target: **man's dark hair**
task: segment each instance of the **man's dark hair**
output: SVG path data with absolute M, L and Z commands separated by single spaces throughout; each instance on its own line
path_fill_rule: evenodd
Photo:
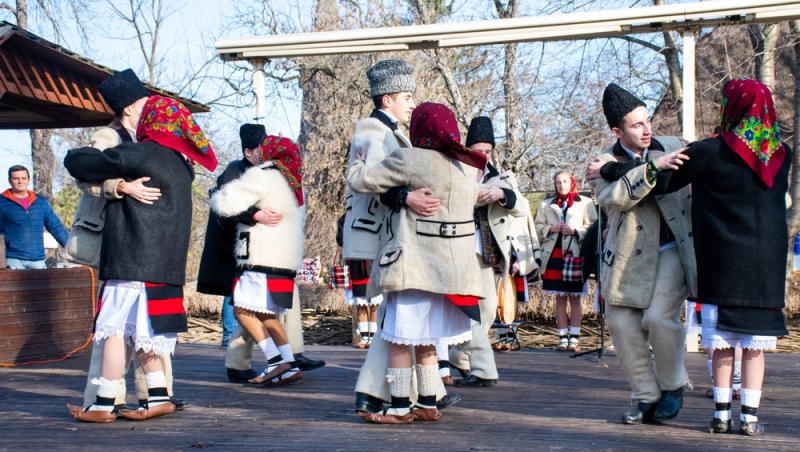
M 373 103 L 375 108 L 379 109 L 383 107 L 382 100 L 383 97 L 388 95 L 393 98 L 399 93 L 385 93 L 387 94 L 375 95 L 377 96 L 372 96 Z
M 25 171 L 28 176 L 28 178 L 30 178 L 30 174 L 28 170 L 25 166 L 21 165 L 12 165 L 8 170 L 8 178 L 9 182 L 11 180 L 11 176 L 13 172 Z

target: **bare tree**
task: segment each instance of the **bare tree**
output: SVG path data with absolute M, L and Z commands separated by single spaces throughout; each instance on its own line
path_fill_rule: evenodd
M 780 29 L 780 24 L 773 24 L 757 25 L 758 24 L 749 26 L 749 36 L 755 52 L 755 74 L 758 80 L 765 84 L 774 90 L 775 84 L 775 66 L 776 50 Z

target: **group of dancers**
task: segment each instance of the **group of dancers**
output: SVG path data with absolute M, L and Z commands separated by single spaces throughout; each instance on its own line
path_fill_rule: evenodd
M 490 118 L 474 118 L 463 145 L 455 113 L 442 104 L 414 102 L 415 81 L 412 66 L 403 60 L 382 60 L 366 71 L 374 110 L 355 124 L 347 172 L 348 194 L 342 227 L 342 254 L 354 280 L 346 295 L 350 304 L 359 306 L 359 329 L 367 354 L 356 384 L 355 412 L 368 423 L 394 424 L 441 420 L 443 409 L 461 400 L 458 394 L 447 394 L 445 383 L 463 387 L 493 387 L 499 378 L 488 333 L 507 294 L 525 298 L 528 277 L 540 272 L 545 290 L 556 295 L 559 350 L 579 351 L 580 299 L 586 288 L 581 249 L 596 249 L 596 240 L 602 240 L 601 252 L 587 260 L 597 261 L 598 277 L 616 350 L 632 389 L 636 407 L 621 417 L 626 424 L 662 422 L 677 417 L 689 379 L 684 364 L 684 329 L 680 321 L 681 306 L 690 294 L 704 303 L 703 346 L 713 350 L 714 414 L 710 430 L 718 433 L 732 430 L 731 395 L 733 348 L 743 348 L 740 431 L 750 436 L 764 432 L 757 416 L 764 370 L 764 351 L 775 347 L 776 337 L 786 333 L 783 316 L 785 268 L 774 265 L 786 252 L 785 196 L 792 153 L 781 142 L 769 88 L 753 80 L 733 80 L 724 85 L 720 133 L 687 146 L 676 137 L 653 137 L 645 103 L 613 83 L 603 92 L 603 111 L 616 143 L 587 165 L 586 172 L 599 206 L 577 192 L 574 177 L 562 172 L 554 177 L 555 195 L 540 206 L 535 220 L 513 174 L 490 164 L 496 143 Z M 171 357 L 178 333 L 187 329 L 182 293 L 191 224 L 193 164 L 215 170 L 216 156 L 203 132 L 180 102 L 148 93 L 130 69 L 112 75 L 98 87 L 118 118 L 95 136 L 91 146 L 68 151 L 65 168 L 85 186 L 101 187 L 105 217 L 99 263 L 102 285 L 84 406 L 70 406 L 71 415 L 82 422 L 111 422 L 121 417 L 137 421 L 170 414 L 185 404 L 172 395 Z M 289 384 L 325 363 L 303 357 L 296 273 L 302 262 L 306 207 L 301 150 L 290 139 L 267 134 L 263 126 L 248 123 L 240 128 L 243 156 L 225 169 L 210 197 L 211 211 L 197 290 L 228 297 L 241 327 L 229 344 L 226 364 L 230 380 L 269 386 Z M 125 374 L 131 351 L 136 353 L 138 408 L 125 408 Z M 251 364 L 253 345 L 263 352 L 263 371 L 254 371 Z M 462 378 L 453 382 L 449 368 L 457 369 Z M 408 138 L 399 128 L 408 124 Z

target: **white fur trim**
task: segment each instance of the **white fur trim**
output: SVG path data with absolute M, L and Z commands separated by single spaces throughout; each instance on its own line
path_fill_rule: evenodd
M 277 226 L 267 226 L 259 224 L 252 226 L 238 224 L 235 251 L 238 265 L 254 265 L 296 270 L 302 265 L 306 204 L 298 207 L 296 197 L 285 178 L 277 170 L 270 168 L 271 161 L 260 166 L 248 169 L 241 177 L 225 185 L 212 196 L 210 204 L 212 209 L 222 216 L 234 216 L 254 206 L 260 209 L 271 208 L 282 214 L 283 218 Z M 249 232 L 249 240 L 239 240 L 240 232 Z

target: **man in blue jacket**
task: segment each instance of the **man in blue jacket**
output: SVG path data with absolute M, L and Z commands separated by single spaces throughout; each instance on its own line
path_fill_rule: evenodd
M 0 197 L 0 233 L 5 234 L 6 260 L 6 267 L 14 269 L 46 269 L 43 237 L 45 227 L 63 248 L 66 244 L 68 233 L 46 199 L 28 190 L 30 179 L 29 170 L 25 167 L 18 164 L 9 168 L 8 175 L 11 188 L 2 193 Z

